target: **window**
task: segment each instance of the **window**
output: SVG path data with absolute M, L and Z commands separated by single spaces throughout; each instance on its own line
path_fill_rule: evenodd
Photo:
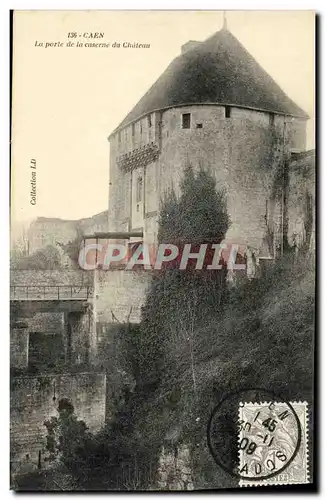
M 231 109 L 230 106 L 226 106 L 225 109 L 225 116 L 226 118 L 230 118 L 231 113 Z
M 135 135 L 135 125 L 136 124 L 132 123 L 132 137 L 136 136 Z
M 182 114 L 182 128 L 185 129 L 189 129 L 191 125 L 191 114 L 189 113 L 184 113 L 186 114 Z
M 137 179 L 136 190 L 136 203 L 140 203 L 142 200 L 142 195 L 143 181 L 142 177 L 138 177 Z
M 269 118 L 269 122 L 270 126 L 274 126 L 274 122 L 275 116 L 273 113 L 270 113 Z
M 140 135 L 142 135 L 142 129 L 143 131 L 142 126 L 142 121 L 140 121 Z
M 267 225 L 268 223 L 268 199 L 266 199 L 266 204 L 265 217 L 265 221 Z
M 152 125 L 151 115 L 149 114 L 147 117 L 148 127 L 150 128 Z
M 203 128 L 203 124 L 201 123 L 197 123 L 196 126 L 196 128 Z

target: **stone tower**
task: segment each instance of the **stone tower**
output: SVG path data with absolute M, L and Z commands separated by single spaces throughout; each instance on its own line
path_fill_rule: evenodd
M 155 242 L 157 237 L 157 223 L 161 200 L 170 185 L 178 192 L 182 171 L 189 161 L 195 169 L 200 165 L 214 173 L 218 188 L 226 188 L 228 208 L 232 222 L 226 239 L 250 246 L 258 254 L 272 253 L 277 233 L 283 231 L 283 209 L 280 197 L 274 196 L 274 185 L 292 152 L 305 151 L 306 121 L 308 117 L 281 89 L 276 83 L 225 27 L 203 42 L 191 41 L 182 46 L 181 54 L 174 60 L 109 137 L 110 157 L 109 231 L 129 232 L 143 230 L 144 241 L 150 243 Z M 267 228 L 271 217 L 273 226 L 272 233 L 274 241 L 266 247 Z

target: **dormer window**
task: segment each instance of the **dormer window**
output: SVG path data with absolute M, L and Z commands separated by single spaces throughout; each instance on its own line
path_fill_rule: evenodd
M 185 129 L 190 129 L 191 127 L 191 114 L 189 113 L 186 113 L 182 114 L 182 128 Z

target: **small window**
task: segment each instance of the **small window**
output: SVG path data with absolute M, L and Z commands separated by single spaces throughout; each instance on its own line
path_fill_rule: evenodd
M 275 115 L 272 113 L 270 113 L 269 118 L 269 122 L 270 126 L 274 126 Z
M 151 115 L 150 113 L 147 117 L 148 127 L 150 128 L 152 125 Z
M 142 200 L 142 194 L 143 182 L 142 177 L 138 177 L 137 179 L 136 192 L 136 203 L 140 203 Z
M 139 122 L 140 128 L 140 135 L 142 135 L 142 130 L 143 132 L 142 125 L 142 121 Z
M 203 124 L 201 123 L 197 123 L 196 126 L 196 128 L 198 128 L 202 129 L 203 128 Z
M 186 114 L 182 114 L 182 128 L 185 129 L 189 129 L 191 126 L 191 114 L 189 113 L 184 113 Z
M 231 109 L 230 106 L 226 106 L 225 109 L 225 116 L 226 118 L 230 118 L 231 113 Z
M 136 136 L 135 135 L 135 125 L 133 122 L 132 127 L 132 137 Z

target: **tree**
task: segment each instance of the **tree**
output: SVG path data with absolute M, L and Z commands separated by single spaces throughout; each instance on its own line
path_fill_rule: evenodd
M 31 269 L 38 270 L 47 270 L 60 269 L 62 268 L 61 257 L 59 250 L 55 247 L 51 245 L 47 245 L 45 248 L 38 250 L 32 254 L 28 256 L 22 256 L 18 259 L 13 262 L 12 263 L 14 269 L 25 270 Z
M 80 267 L 79 266 L 79 255 L 84 243 L 84 235 L 82 231 L 79 226 L 77 226 L 76 231 L 77 234 L 75 238 L 67 243 L 61 243 L 57 242 L 57 243 L 61 248 L 64 253 L 65 254 L 70 258 L 72 265 Z
M 28 256 L 28 250 L 29 246 L 28 235 L 25 227 L 19 228 L 19 236 L 14 236 L 17 231 L 17 227 L 16 232 L 13 226 L 11 229 L 11 234 L 10 257 L 10 266 L 12 269 L 16 269 L 18 264 L 24 259 Z
M 190 363 L 194 393 L 196 384 L 195 377 L 195 340 L 194 335 L 200 322 L 204 320 L 206 314 L 214 314 L 219 309 L 222 294 L 225 289 L 226 269 L 210 271 L 205 268 L 198 272 L 190 262 L 186 270 L 179 269 L 179 259 L 165 266 L 153 276 L 152 284 L 142 311 L 141 331 L 137 338 L 137 357 L 143 385 L 155 387 L 164 381 L 170 381 L 178 377 L 171 377 L 186 363 Z M 198 251 L 200 244 L 206 243 L 208 255 L 212 243 L 219 244 L 224 238 L 230 223 L 224 191 L 216 189 L 216 182 L 213 176 L 202 168 L 195 172 L 189 164 L 185 170 L 181 185 L 181 194 L 178 200 L 173 189 L 167 192 L 162 204 L 159 220 L 158 242 L 178 245 L 180 256 L 186 244 L 192 244 L 191 251 Z
M 181 185 L 181 195 L 178 210 L 180 218 L 180 233 L 184 242 L 195 243 L 197 240 L 200 244 L 212 238 L 214 243 L 220 243 L 225 236 L 230 224 L 230 219 L 227 210 L 225 193 L 223 189 L 217 191 L 215 178 L 201 166 L 196 174 L 194 172 L 190 164 L 185 169 L 183 179 Z

